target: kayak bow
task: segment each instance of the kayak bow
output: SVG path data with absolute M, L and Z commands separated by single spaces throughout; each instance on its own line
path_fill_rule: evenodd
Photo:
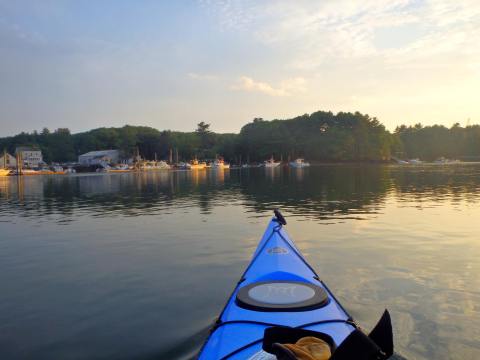
M 282 227 L 287 222 L 276 213 L 275 217 L 271 220 L 248 266 L 237 285 L 214 326 L 199 355 L 199 359 L 248 359 L 261 351 L 265 329 L 275 326 L 280 326 L 314 331 L 329 335 L 333 341 L 335 346 L 339 346 L 357 327 L 352 318 L 342 306 L 304 258 Z

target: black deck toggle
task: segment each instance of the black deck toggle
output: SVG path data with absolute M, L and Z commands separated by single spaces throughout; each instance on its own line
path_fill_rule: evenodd
M 278 209 L 274 209 L 274 213 L 277 221 L 278 222 L 283 225 L 286 225 L 287 223 L 284 217 Z

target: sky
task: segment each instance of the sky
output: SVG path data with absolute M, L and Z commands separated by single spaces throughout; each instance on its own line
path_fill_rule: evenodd
M 441 124 L 450 126 L 458 121 L 462 126 L 480 123 L 480 0 L 273 0 L 269 1 L 233 0 L 164 1 L 158 0 L 0 0 L 0 136 L 48 128 L 69 127 L 73 133 L 105 126 L 144 125 L 162 129 L 192 131 L 201 120 L 210 123 L 212 130 L 219 132 L 236 132 L 255 117 L 284 119 L 316 111 L 359 111 L 378 118 L 390 130 L 401 124 Z

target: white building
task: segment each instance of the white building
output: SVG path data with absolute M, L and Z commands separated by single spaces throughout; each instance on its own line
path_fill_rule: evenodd
M 0 153 L 0 169 L 3 168 L 15 168 L 16 166 L 16 158 L 8 153 Z
M 120 158 L 120 154 L 119 150 L 103 150 L 99 151 L 93 151 L 83 154 L 78 157 L 78 162 L 83 165 L 100 165 L 114 163 L 118 163 Z
M 44 164 L 43 159 L 42 153 L 40 150 L 34 149 L 27 147 L 17 147 L 15 153 L 16 155 L 20 155 L 24 166 L 34 168 Z

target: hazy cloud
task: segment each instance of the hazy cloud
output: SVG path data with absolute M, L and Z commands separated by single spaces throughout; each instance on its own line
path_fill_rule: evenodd
M 272 96 L 291 96 L 296 94 L 306 92 L 306 80 L 300 77 L 284 80 L 280 82 L 279 86 L 275 87 L 265 82 L 257 81 L 249 77 L 245 76 L 241 76 L 236 83 L 232 85 L 231 90 L 241 90 L 251 92 L 258 92 L 266 94 Z
M 220 78 L 216 75 L 210 74 L 202 74 L 191 72 L 187 74 L 188 77 L 195 80 L 205 80 L 209 81 L 212 80 L 216 80 Z

